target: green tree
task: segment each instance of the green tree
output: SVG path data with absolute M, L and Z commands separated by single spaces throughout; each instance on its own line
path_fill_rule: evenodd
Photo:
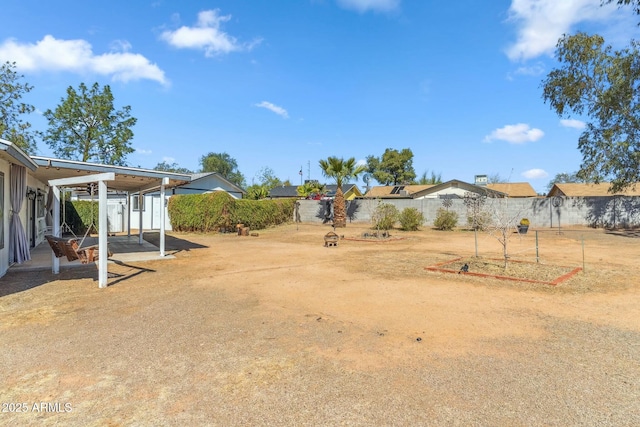
M 584 115 L 590 120 L 578 141 L 578 146 L 583 158 L 578 175 L 582 180 L 596 182 L 611 180 L 611 191 L 615 192 L 633 185 L 640 180 L 640 53 L 637 42 L 631 41 L 630 47 L 617 51 L 605 45 L 602 36 L 580 33 L 565 36 L 558 41 L 555 55 L 561 67 L 551 71 L 543 82 L 543 98 L 560 117 L 569 117 L 573 114 Z
M 560 173 L 556 174 L 554 178 L 548 183 L 547 187 L 547 191 L 551 190 L 554 185 L 558 183 L 581 183 L 585 181 L 579 177 L 577 172 L 573 172 L 569 173 Z
M 613 3 L 615 1 L 619 6 L 628 5 L 632 5 L 634 13 L 640 15 L 640 0 L 602 0 L 601 5 Z
M 431 185 L 440 184 L 442 183 L 441 174 L 441 173 L 436 174 L 436 173 L 432 171 L 430 176 L 427 175 L 427 171 L 425 171 L 421 176 L 417 182 L 420 185 Z
M 7 62 L 0 66 L 0 137 L 13 143 L 29 154 L 34 154 L 36 150 L 35 133 L 31 130 L 31 124 L 23 120 L 22 117 L 35 111 L 34 106 L 21 102 L 22 97 L 31 91 L 33 87 L 27 84 L 20 82 L 24 75 L 18 75 L 15 70 L 16 63 Z
M 201 157 L 200 162 L 202 167 L 201 172 L 217 172 L 226 179 L 240 187 L 245 187 L 245 179 L 242 173 L 238 169 L 237 161 L 226 152 L 220 153 L 215 153 L 211 152 Z
M 268 191 L 278 186 L 284 185 L 283 183 L 275 174 L 272 168 L 267 166 L 262 168 L 257 174 L 256 176 L 258 184 L 267 188 Z
M 267 188 L 267 186 L 258 184 L 253 184 L 247 188 L 246 199 L 257 200 L 264 199 L 269 197 L 269 193 L 271 189 Z
M 325 185 L 321 184 L 317 181 L 313 180 L 310 180 L 301 185 L 297 187 L 297 194 L 302 197 L 307 197 L 311 196 L 315 194 L 322 194 L 326 192 Z
M 343 158 L 329 157 L 325 160 L 320 160 L 319 163 L 325 177 L 330 178 L 335 180 L 337 187 L 336 193 L 334 199 L 334 227 L 346 227 L 346 213 L 344 195 L 341 187 L 345 182 L 352 178 L 357 178 L 357 176 L 366 170 L 365 166 L 356 164 L 355 158 L 350 158 L 345 161 Z
M 175 162 L 174 162 L 170 164 L 168 162 L 164 161 L 159 163 L 152 169 L 160 171 L 187 174 L 191 174 L 194 173 L 190 170 L 186 168 L 181 167 Z
M 414 182 L 416 174 L 412 164 L 413 156 L 411 149 L 405 148 L 400 151 L 387 148 L 381 158 L 370 156 L 367 157 L 367 166 L 366 170 L 382 185 L 389 185 L 410 184 Z
M 59 158 L 83 161 L 91 161 L 104 164 L 117 165 L 126 165 L 126 156 L 134 151 L 131 141 L 134 135 L 131 129 L 138 120 L 130 115 L 131 107 L 127 105 L 120 110 L 114 110 L 114 97 L 108 84 L 101 89 L 97 82 L 89 89 L 84 83 L 80 83 L 78 92 L 70 86 L 67 90 L 67 97 L 62 99 L 62 103 L 53 111 L 49 109 L 43 115 L 48 121 L 48 128 L 43 136 L 44 140 Z

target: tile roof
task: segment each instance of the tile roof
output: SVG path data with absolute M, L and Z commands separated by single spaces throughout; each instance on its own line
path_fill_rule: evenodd
M 539 195 L 537 193 L 529 183 L 525 182 L 516 182 L 514 183 L 493 183 L 487 184 L 487 188 L 504 193 L 509 197 L 536 197 Z
M 553 186 L 547 196 L 585 197 L 594 196 L 611 196 L 615 194 L 608 192 L 611 183 L 601 183 L 597 184 L 589 183 L 558 183 Z M 635 189 L 632 187 L 615 195 L 636 196 L 640 196 L 640 184 Z

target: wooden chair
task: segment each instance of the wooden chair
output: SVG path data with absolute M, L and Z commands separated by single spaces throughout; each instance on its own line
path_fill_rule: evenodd
M 93 263 L 99 259 L 99 245 L 93 245 L 82 247 L 80 248 L 76 238 L 62 238 L 51 235 L 46 235 L 45 237 L 57 258 L 66 256 L 69 262 L 79 260 L 84 264 Z M 113 256 L 111 252 L 107 250 L 107 257 Z

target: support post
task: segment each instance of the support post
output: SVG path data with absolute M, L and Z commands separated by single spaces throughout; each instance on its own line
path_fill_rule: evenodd
M 108 275 L 107 268 L 108 244 L 107 240 L 108 236 L 107 202 L 107 186 L 105 182 L 101 180 L 98 185 L 99 201 L 99 261 L 98 259 L 99 267 L 99 288 L 107 288 L 107 279 Z
M 131 213 L 132 209 L 131 208 L 130 197 L 131 197 L 129 192 L 127 190 L 126 195 L 126 201 L 127 221 L 127 237 L 130 238 L 131 236 Z
M 55 186 L 51 186 L 50 191 L 53 191 L 53 205 L 52 232 L 54 236 L 61 237 L 60 226 L 60 191 L 59 187 L 54 185 Z M 52 250 L 52 274 L 59 274 L 60 268 L 60 260 L 55 255 Z
M 138 204 L 139 210 L 138 208 L 139 218 L 139 244 L 142 245 L 143 243 L 143 215 L 144 209 L 143 211 L 144 196 L 141 190 L 137 195 L 138 199 Z
M 163 178 L 160 188 L 160 249 L 160 256 L 163 257 L 165 256 L 165 221 L 166 217 L 165 212 L 165 187 L 169 182 L 168 178 Z

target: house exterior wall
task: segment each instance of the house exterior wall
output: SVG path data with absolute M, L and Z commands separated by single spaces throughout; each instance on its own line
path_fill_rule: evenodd
M 552 227 L 578 225 L 592 226 L 621 227 L 640 226 L 640 196 L 607 196 L 605 197 L 587 197 L 559 198 L 561 205 L 555 207 L 553 198 L 516 198 L 486 199 L 485 208 L 491 212 L 506 212 L 509 218 L 528 218 L 532 227 Z M 425 225 L 432 226 L 439 208 L 444 208 L 442 199 L 357 199 L 347 203 L 348 222 L 370 222 L 372 214 L 379 203 L 393 204 L 400 211 L 408 207 L 417 208 L 425 217 Z M 299 219 L 304 222 L 322 222 L 324 218 L 324 206 L 321 201 L 307 200 L 299 200 Z M 462 199 L 453 199 L 448 209 L 458 213 L 460 226 L 465 226 L 467 221 L 467 209 Z
M 9 162 L 0 159 L 0 172 L 4 174 L 4 183 L 1 189 L 2 193 L 3 201 L 0 207 L 2 210 L 2 234 L 0 246 L 3 246 L 0 249 L 0 276 L 3 276 L 9 268 L 9 226 L 11 207 L 10 209 L 9 190 L 9 181 L 10 167 Z
M 9 243 L 10 235 L 9 231 L 10 227 L 11 206 L 10 201 L 10 164 L 7 160 L 0 159 L 0 171 L 4 176 L 4 181 L 1 188 L 2 200 L 1 204 L 2 214 L 2 230 L 0 239 L 2 243 L 0 245 L 0 277 L 6 273 L 9 267 Z M 25 193 L 21 210 L 19 216 L 26 233 L 27 233 L 30 216 L 28 210 L 29 204 Z M 40 189 L 46 196 L 47 186 L 32 176 L 29 170 L 27 170 L 27 188 L 31 188 L 35 190 Z M 40 243 L 44 240 L 44 229 L 38 228 L 39 224 L 38 217 L 36 216 L 35 227 L 36 225 L 36 245 Z M 31 236 L 27 235 L 28 240 Z M 37 209 L 35 214 L 38 215 Z

